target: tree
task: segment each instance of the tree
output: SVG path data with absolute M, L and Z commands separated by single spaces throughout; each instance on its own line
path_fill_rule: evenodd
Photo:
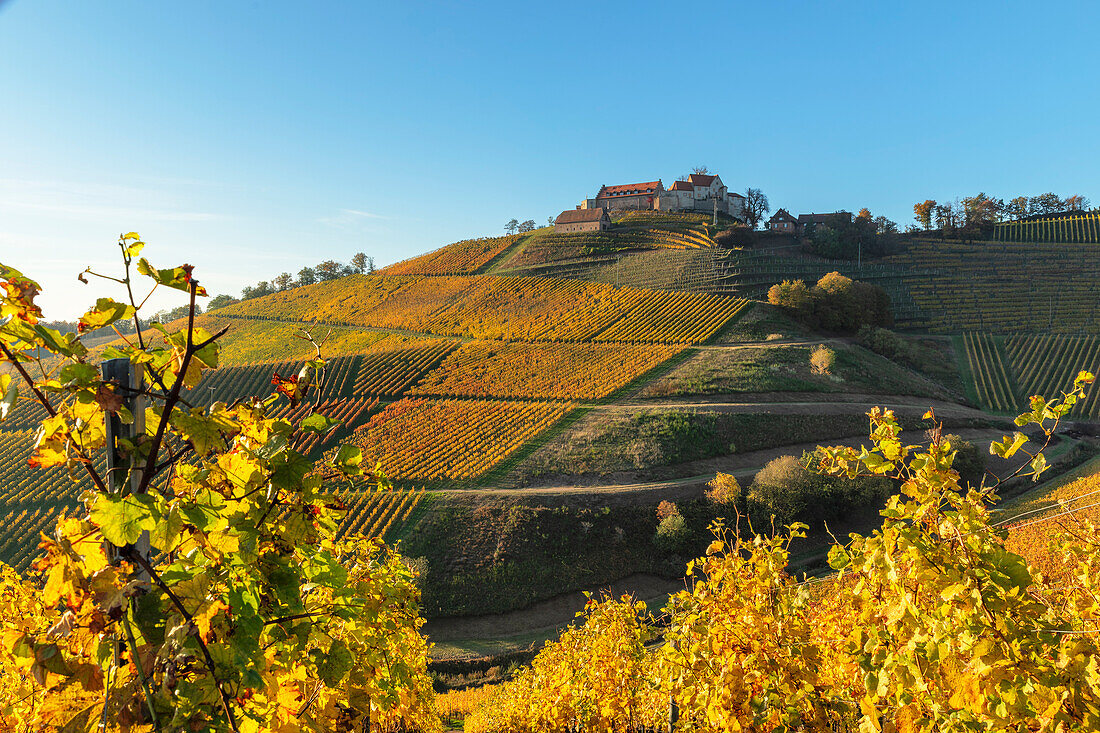
M 554 226 L 554 216 L 549 216 L 547 222 L 547 226 L 551 227 Z
M 291 448 L 310 434 L 329 430 L 336 422 L 316 413 L 295 421 L 270 417 L 284 410 L 285 400 L 249 398 L 190 410 L 184 397 L 219 361 L 219 342 L 229 327 L 212 334 L 193 324 L 199 298 L 207 296 L 190 265 L 157 269 L 139 256 L 145 244 L 132 232 L 119 239 L 124 269 L 118 276 L 84 272 L 120 283 L 128 290 L 126 303 L 103 297 L 79 320 L 81 334 L 133 318 L 138 336 L 106 350 L 104 357 L 140 368 L 138 387 L 101 376 L 101 366 L 76 335 L 50 331 L 39 324 L 38 283 L 0 263 L 0 358 L 3 392 L 19 380 L 21 397 L 45 412 L 29 464 L 79 474 L 89 481 L 82 510 L 62 513 L 48 537 L 44 534 L 33 580 L 23 581 L 8 568 L 0 567 L 0 728 L 7 730 L 207 731 L 352 730 L 368 719 L 378 729 L 442 730 L 434 713 L 413 572 L 379 541 L 356 538 L 337 544 L 341 495 L 352 476 L 363 476 L 361 448 L 345 445 L 319 467 Z M 154 338 L 141 332 L 137 272 L 150 278 L 150 287 L 184 292 L 189 300 L 185 324 L 165 328 Z M 305 398 L 326 363 L 317 351 L 293 380 L 274 377 L 283 395 Z M 67 382 L 30 376 L 40 352 L 48 352 Z M 123 426 L 139 415 L 149 422 L 113 443 L 106 418 Z M 110 450 L 120 471 L 103 471 Z M 386 485 L 378 476 L 367 475 L 368 483 Z
M 368 256 L 366 263 L 366 270 L 368 274 L 372 274 L 376 271 L 375 260 L 373 256 Z
M 913 208 L 914 214 L 914 218 L 925 231 L 932 229 L 932 217 L 936 204 L 935 200 L 928 199 L 922 202 L 915 204 Z
M 1014 220 L 1020 220 L 1026 218 L 1030 213 L 1028 196 L 1019 196 L 1008 201 L 1005 207 L 1005 213 L 1008 218 Z
M 990 198 L 983 191 L 975 196 L 963 198 L 962 207 L 964 220 L 963 225 L 969 227 L 987 227 L 1001 220 L 1005 206 L 1003 200 Z
M 872 221 L 872 215 L 869 209 L 863 206 L 856 215 L 856 219 L 860 219 L 868 222 Z
M 300 286 L 312 285 L 317 282 L 316 272 L 313 268 L 305 267 L 298 272 L 298 282 Z
M 535 222 L 532 219 L 526 220 L 519 225 L 518 230 L 520 233 L 524 233 L 533 231 L 536 227 Z
M 213 297 L 208 304 L 207 308 L 207 312 L 219 308 L 220 308 L 240 301 L 227 294 L 220 294 Z
M 710 172 L 707 166 L 703 165 L 699 166 L 693 168 L 692 173 L 699 175 L 709 175 Z
M 1090 202 L 1088 198 L 1080 195 L 1072 195 L 1063 200 L 1065 210 L 1075 211 L 1076 210 L 1088 210 L 1090 206 Z
M 1050 192 L 1029 198 L 1029 209 L 1032 215 L 1042 215 L 1058 213 L 1065 209 L 1065 203 L 1057 194 Z
M 276 276 L 273 280 L 274 289 L 277 291 L 282 291 L 288 289 L 293 286 L 293 276 L 288 272 L 284 272 Z
M 515 234 L 520 224 L 516 218 L 512 218 L 506 223 L 505 227 L 505 231 L 509 234 Z
M 781 283 L 770 287 L 768 293 L 768 302 L 773 305 L 791 310 L 797 313 L 808 313 L 812 311 L 813 298 L 810 291 L 804 280 L 785 280 Z
M 367 256 L 362 252 L 357 252 L 352 258 L 350 264 L 355 273 L 361 274 L 367 271 Z
M 890 220 L 884 216 L 878 216 L 873 219 L 873 223 L 875 227 L 876 232 L 881 235 L 886 234 L 894 234 L 898 233 L 898 227 L 897 223 Z
M 755 230 L 763 219 L 764 215 L 770 211 L 770 206 L 767 197 L 760 189 L 750 187 L 746 189 L 744 210 L 747 223 L 750 229 Z
M 317 277 L 317 279 L 322 282 L 334 280 L 341 276 L 343 268 L 340 262 L 332 260 L 325 260 L 314 267 Z
M 935 206 L 933 211 L 936 228 L 946 232 L 960 225 L 959 212 L 957 203 L 948 202 L 943 204 L 939 204 Z

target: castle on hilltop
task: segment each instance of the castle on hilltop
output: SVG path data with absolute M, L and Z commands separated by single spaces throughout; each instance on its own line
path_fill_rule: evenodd
M 602 186 L 595 198 L 586 199 L 576 208 L 581 209 L 628 210 L 650 210 L 670 212 L 690 211 L 710 214 L 715 211 L 744 221 L 744 197 L 737 193 L 728 191 L 718 175 L 700 174 L 691 174 L 684 180 L 679 180 L 666 190 L 660 180 L 638 183 Z

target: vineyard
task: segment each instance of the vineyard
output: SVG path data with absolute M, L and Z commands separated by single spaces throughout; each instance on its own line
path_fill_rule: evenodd
M 427 374 L 409 393 L 413 395 L 436 396 L 490 397 L 510 399 L 593 400 L 604 398 L 682 351 L 680 347 L 666 346 L 568 343 L 564 344 L 471 342 L 462 346 L 443 361 L 439 368 Z
M 965 331 L 988 331 L 996 333 L 1021 333 L 1043 331 L 1070 333 L 1100 333 L 1100 248 L 1084 244 L 1042 244 L 1002 242 L 946 242 L 919 240 L 904 254 L 883 258 L 880 266 L 892 268 L 899 273 L 912 301 L 912 308 L 898 318 L 900 325 L 939 333 Z
M 1010 550 L 1024 555 L 1039 569 L 1057 582 L 1061 580 L 1058 576 L 1065 566 L 1051 550 L 1057 540 L 1072 533 L 1083 535 L 1089 531 L 1085 522 L 1100 524 L 1100 473 L 1096 472 L 1099 467 L 1094 460 L 1082 470 L 1075 473 L 1085 474 L 1073 480 L 1056 480 L 1003 509 L 1003 519 L 999 518 L 998 523 L 1006 525 L 1009 533 L 1006 545 Z
M 972 377 L 977 399 L 984 409 L 996 412 L 1015 412 L 1020 405 L 1020 396 L 1007 364 L 1003 349 L 999 339 L 987 333 L 967 332 L 960 337 L 965 355 L 966 365 Z M 1070 382 L 1061 382 L 1063 386 Z
M 1006 351 L 1017 380 L 1024 394 L 1058 395 L 1081 369 L 1096 373 L 1100 368 L 1100 340 L 1096 337 L 1077 337 L 1046 334 L 1042 335 L 1018 335 L 1005 339 Z M 1094 387 L 1070 415 L 1092 419 L 1100 418 L 1100 391 Z
M 401 482 L 426 482 L 455 481 L 476 478 L 503 460 L 529 440 L 564 416 L 572 407 L 571 403 L 549 402 L 518 402 L 475 400 L 433 400 L 406 398 L 388 406 L 366 424 L 354 431 L 347 440 L 363 449 L 363 465 L 380 464 L 386 476 Z
M 432 252 L 387 266 L 381 272 L 390 275 L 451 275 L 474 274 L 508 249 L 528 235 L 521 234 L 499 237 L 465 240 L 451 244 Z
M 425 488 L 385 489 L 363 484 L 340 492 L 338 496 L 345 506 L 345 513 L 338 529 L 337 537 L 341 538 L 353 535 L 386 539 L 388 533 L 392 530 L 396 532 L 409 520 L 415 510 L 425 498 L 426 492 Z
M 1058 216 L 1000 223 L 994 227 L 994 240 L 1000 242 L 1047 242 L 1096 243 L 1100 242 L 1100 211 L 1093 211 L 1077 215 Z
M 282 319 L 408 330 L 417 332 L 484 339 L 555 341 L 614 340 L 655 343 L 699 343 L 709 338 L 746 306 L 744 301 L 720 295 L 657 292 L 578 281 L 527 277 L 420 277 L 350 276 L 326 285 L 302 287 L 228 306 L 220 311 L 227 316 Z
M 0 542 L 0 561 L 23 572 L 36 552 L 40 532 L 50 531 L 61 513 L 75 514 L 82 509 L 79 499 L 82 492 L 90 488 L 88 481 L 76 481 L 61 467 L 42 470 L 30 467 L 26 462 L 33 449 L 35 433 L 31 430 L 0 431 L 0 515 L 4 516 L 6 530 Z

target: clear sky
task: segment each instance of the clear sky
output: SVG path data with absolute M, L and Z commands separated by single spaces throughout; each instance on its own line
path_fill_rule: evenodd
M 358 2 L 0 0 L 0 259 L 42 282 L 47 318 L 72 318 L 104 291 L 80 285 L 74 275 L 86 265 L 109 266 L 118 233 L 135 229 L 148 241 L 148 257 L 161 268 L 187 261 L 211 291 L 238 294 L 242 286 L 330 258 L 345 261 L 362 250 L 384 265 L 461 238 L 499 234 L 508 218 L 546 220 L 607 184 L 662 178 L 666 183 L 704 163 L 733 190 L 762 187 L 773 205 L 797 212 L 868 208 L 906 225 L 914 202 L 986 192 L 996 196 L 1081 193 L 1100 203 L 1098 19 L 1090 3 L 701 2 L 693 3 Z M 179 303 L 183 295 L 155 301 L 156 308 Z

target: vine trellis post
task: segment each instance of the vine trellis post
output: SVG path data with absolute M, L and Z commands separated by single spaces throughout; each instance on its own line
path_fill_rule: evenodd
M 124 440 L 135 446 L 145 434 L 145 401 L 142 375 L 135 371 L 129 358 L 117 358 L 104 361 L 101 366 L 101 374 L 104 381 L 114 383 L 121 393 L 122 403 L 130 412 L 133 419 L 128 423 L 124 423 L 117 412 L 109 412 L 105 416 L 107 455 L 107 486 L 112 493 L 119 494 L 128 490 L 136 494 L 141 490 L 142 478 L 142 462 L 135 450 L 125 451 L 119 445 Z M 147 560 L 150 556 L 150 536 L 145 531 L 133 546 Z M 138 569 L 138 576 L 148 579 L 144 570 Z M 116 549 L 113 555 L 118 556 L 120 550 Z

